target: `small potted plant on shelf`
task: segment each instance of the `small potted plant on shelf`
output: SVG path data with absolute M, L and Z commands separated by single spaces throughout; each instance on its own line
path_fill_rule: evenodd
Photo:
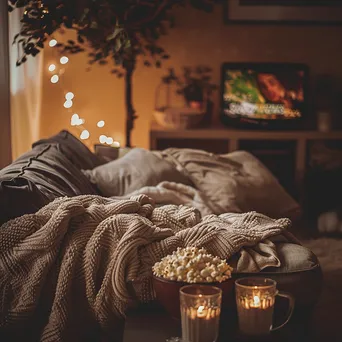
M 184 67 L 182 77 L 176 75 L 175 71 L 172 67 L 168 70 L 168 74 L 162 78 L 162 83 L 158 90 L 156 97 L 160 97 L 161 91 L 161 86 L 166 92 L 166 104 L 162 106 L 156 106 L 155 115 L 156 122 L 167 128 L 190 128 L 200 124 L 208 111 L 208 105 L 213 91 L 217 89 L 217 86 L 211 82 L 211 77 L 212 69 L 206 66 L 200 66 L 195 67 Z M 171 100 L 173 91 L 174 92 L 182 97 L 183 101 L 183 105 L 181 106 L 177 105 Z

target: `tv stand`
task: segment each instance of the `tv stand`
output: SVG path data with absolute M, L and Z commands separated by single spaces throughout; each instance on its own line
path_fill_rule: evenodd
M 285 155 L 290 156 L 288 160 L 293 164 L 293 170 L 294 186 L 297 191 L 297 197 L 301 197 L 300 191 L 305 173 L 307 169 L 309 156 L 309 146 L 310 142 L 319 141 L 336 140 L 342 142 L 342 131 L 320 132 L 316 130 L 291 130 L 283 131 L 261 130 L 247 130 L 228 128 L 222 125 L 214 125 L 207 128 L 182 129 L 178 130 L 169 130 L 159 126 L 154 122 L 152 122 L 150 132 L 150 149 L 164 149 L 170 147 L 203 149 L 215 153 L 229 153 L 241 149 L 246 150 L 254 154 L 263 161 L 267 159 L 272 160 L 276 163 L 277 157 L 280 162 L 284 162 Z M 288 155 L 286 150 L 289 150 Z M 267 162 L 264 162 L 268 167 Z

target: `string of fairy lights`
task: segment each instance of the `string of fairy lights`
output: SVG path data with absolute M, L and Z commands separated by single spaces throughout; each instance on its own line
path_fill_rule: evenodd
M 50 79 L 51 83 L 59 85 L 64 94 L 64 107 L 70 115 L 70 125 L 75 128 L 79 131 L 79 138 L 82 140 L 91 140 L 91 133 L 86 126 L 86 120 L 82 118 L 73 110 L 75 95 L 72 91 L 65 91 L 62 80 L 68 65 L 70 61 L 67 56 L 56 56 L 56 60 L 57 62 L 49 64 L 48 69 L 52 75 Z M 98 141 L 102 144 L 107 145 L 114 147 L 120 147 L 120 143 L 116 141 L 110 136 L 104 135 L 106 134 L 102 134 L 98 137 Z M 49 42 L 49 48 L 55 48 L 58 43 L 56 39 L 51 39 Z M 100 119 L 97 123 L 97 127 L 101 129 L 105 127 L 105 121 Z

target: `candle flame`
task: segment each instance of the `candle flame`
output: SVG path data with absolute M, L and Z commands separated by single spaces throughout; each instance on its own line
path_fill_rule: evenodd
M 259 296 L 254 296 L 253 301 L 254 299 L 254 305 L 256 306 L 260 306 L 260 300 Z
M 199 306 L 197 311 L 199 314 L 203 313 L 203 312 L 205 308 L 204 306 Z

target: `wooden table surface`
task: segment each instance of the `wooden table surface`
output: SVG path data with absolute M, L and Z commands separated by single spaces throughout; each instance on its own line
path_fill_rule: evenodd
M 164 342 L 171 337 L 181 337 L 181 331 L 180 322 L 169 317 L 167 313 L 163 309 L 154 307 L 155 308 L 145 308 L 130 312 L 127 318 L 125 328 L 123 342 L 136 342 L 140 341 L 153 342 Z M 316 342 L 309 329 L 299 322 L 294 321 L 286 327 L 280 330 L 276 333 L 272 333 L 270 336 L 257 339 L 245 338 L 239 335 L 236 328 L 236 317 L 230 316 L 221 318 L 220 327 L 220 335 L 217 342 L 245 342 L 249 341 L 275 342 Z

